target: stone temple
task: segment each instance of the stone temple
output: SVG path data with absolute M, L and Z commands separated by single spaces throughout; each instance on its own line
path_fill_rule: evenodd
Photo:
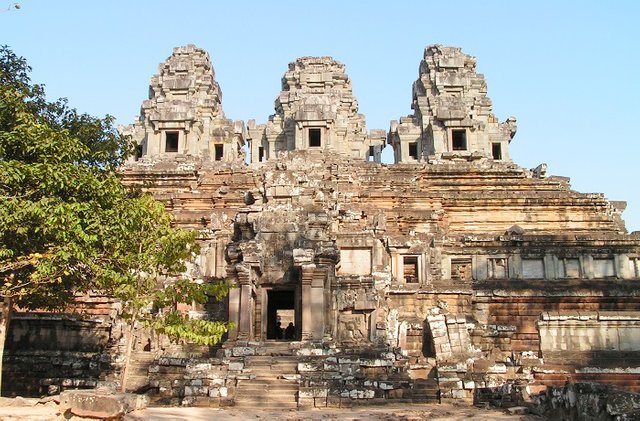
M 186 275 L 200 281 L 224 278 L 233 285 L 227 300 L 202 307 L 184 306 L 194 316 L 233 320 L 235 328 L 217 349 L 170 344 L 141 330 L 137 336 L 130 387 L 148 391 L 156 402 L 191 405 L 314 407 L 395 402 L 481 401 L 496 396 L 526 398 L 569 379 L 599 382 L 640 392 L 640 235 L 628 234 L 621 217 L 625 202 L 610 202 L 601 195 L 571 191 L 568 178 L 547 175 L 545 164 L 529 171 L 512 162 L 508 149 L 517 129 L 513 116 L 501 122 L 493 113 L 485 78 L 476 72 L 476 59 L 457 48 L 434 45 L 426 47 L 412 91 L 411 114 L 392 121 L 388 130 L 367 130 L 344 65 L 329 57 L 303 57 L 291 62 L 284 73 L 274 113 L 262 123 L 229 120 L 222 110 L 222 97 L 208 53 L 192 45 L 176 48 L 151 79 L 148 99 L 143 102 L 139 119 L 121 131 L 137 141 L 139 153 L 120 170 L 125 183 L 151 191 L 175 216 L 175 226 L 201 231 L 202 251 Z M 104 297 L 79 297 L 83 319 L 24 314 L 15 319 L 5 355 L 5 370 L 17 380 L 14 393 L 53 393 L 70 387 L 93 387 L 116 376 L 121 364 L 122 326 L 117 316 L 117 304 Z M 394 164 L 381 164 L 381 151 L 387 144 L 393 148 Z M 58 356 L 42 370 L 37 359 L 49 352 Z M 37 330 L 39 341 L 29 339 Z

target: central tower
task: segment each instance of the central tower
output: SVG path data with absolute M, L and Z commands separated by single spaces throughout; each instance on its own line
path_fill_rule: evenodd
M 278 152 L 297 150 L 309 150 L 328 151 L 379 162 L 381 150 L 384 146 L 386 135 L 382 130 L 366 131 L 364 115 L 358 113 L 358 103 L 352 91 L 351 81 L 345 72 L 345 66 L 330 57 L 302 57 L 289 64 L 289 68 L 282 78 L 282 90 L 275 102 L 275 114 L 270 117 L 266 125 L 256 125 L 254 121 L 249 121 L 249 133 L 251 140 L 251 154 L 252 162 L 259 162 L 275 158 Z

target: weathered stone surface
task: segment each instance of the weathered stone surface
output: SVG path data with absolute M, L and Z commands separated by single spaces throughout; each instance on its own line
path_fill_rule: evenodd
M 219 91 L 207 53 L 193 46 L 178 47 L 151 80 L 150 100 L 144 102 L 140 119 L 126 130 L 142 147 L 142 156 L 121 168 L 122 182 L 149 191 L 165 203 L 177 227 L 199 230 L 200 251 L 184 275 L 199 282 L 222 277 L 231 285 L 228 299 L 199 308 L 183 307 L 191 316 L 227 319 L 235 325 L 214 360 L 209 349 L 163 344 L 139 334 L 135 359 L 143 386 L 150 387 L 165 404 L 259 405 L 266 385 L 281 394 L 287 406 L 347 405 L 380 399 L 433 400 L 459 399 L 469 401 L 485 391 L 489 401 L 518 404 L 541 386 L 562 385 L 570 378 L 607 382 L 634 391 L 640 384 L 631 378 L 639 368 L 640 236 L 627 234 L 620 216 L 624 207 L 597 194 L 583 194 L 572 190 L 566 177 L 548 176 L 544 164 L 531 171 L 511 162 L 508 145 L 515 132 L 515 118 L 499 123 L 492 110 L 484 77 L 476 72 L 476 59 L 453 47 L 427 46 L 413 90 L 412 114 L 392 124 L 388 134 L 367 130 L 343 64 L 328 57 L 303 57 L 292 62 L 284 75 L 274 114 L 265 125 L 236 123 L 224 118 Z M 87 358 L 39 351 L 42 343 L 19 326 L 10 339 L 4 365 L 17 384 L 35 382 L 33 393 L 75 387 L 93 387 L 109 368 L 120 370 L 123 327 L 112 304 L 87 297 L 104 318 L 101 347 Z M 396 164 L 383 165 L 378 162 L 385 139 L 394 149 Z M 43 326 L 42 338 L 65 337 L 60 319 L 57 327 Z M 249 142 L 250 164 L 242 158 L 244 141 Z M 63 344 L 82 347 L 89 345 L 75 339 Z
M 60 394 L 60 406 L 64 411 L 68 410 L 72 414 L 79 417 L 109 419 L 122 417 L 128 412 L 145 408 L 148 401 L 148 397 L 143 395 L 123 394 L 116 394 L 108 391 L 98 390 L 84 391 L 75 390 L 71 391 L 65 391 Z

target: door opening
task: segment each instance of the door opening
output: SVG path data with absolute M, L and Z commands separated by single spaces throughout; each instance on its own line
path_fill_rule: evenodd
M 295 308 L 295 295 L 293 290 L 272 290 L 267 292 L 267 311 L 266 338 L 273 340 L 299 340 L 300 327 L 298 326 Z

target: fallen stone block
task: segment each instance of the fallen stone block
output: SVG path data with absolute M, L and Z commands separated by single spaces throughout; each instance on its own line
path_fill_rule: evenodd
M 147 405 L 149 400 L 149 396 L 123 393 L 116 393 L 106 390 L 71 390 L 60 393 L 60 405 L 62 412 L 68 412 L 76 416 L 90 418 L 98 418 L 105 419 L 122 417 L 127 413 L 136 410 L 144 409 Z
M 507 412 L 511 415 L 524 415 L 528 414 L 529 411 L 527 407 L 523 406 L 514 406 L 516 407 L 507 408 Z

